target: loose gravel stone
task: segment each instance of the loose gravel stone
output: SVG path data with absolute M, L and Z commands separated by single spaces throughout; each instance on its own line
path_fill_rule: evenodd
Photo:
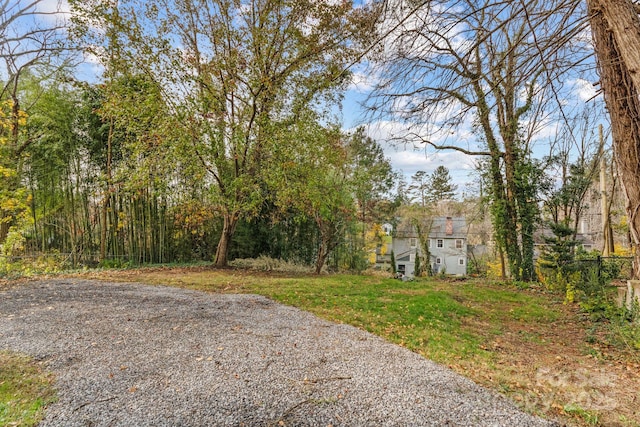
M 354 327 L 324 321 L 311 314 L 255 295 L 219 295 L 166 287 L 78 280 L 45 280 L 0 292 L 0 348 L 27 353 L 42 361 L 56 375 L 59 400 L 48 407 L 42 426 L 550 426 L 557 424 L 521 412 L 506 399 L 433 362 Z

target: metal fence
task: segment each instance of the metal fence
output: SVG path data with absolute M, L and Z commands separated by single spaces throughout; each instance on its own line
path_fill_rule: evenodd
M 567 264 L 574 268 L 577 272 L 579 270 L 585 272 L 590 271 L 594 271 L 600 279 L 615 281 L 628 280 L 632 278 L 633 274 L 633 257 L 620 257 L 612 256 L 608 257 L 598 256 L 594 258 L 578 259 L 572 261 Z

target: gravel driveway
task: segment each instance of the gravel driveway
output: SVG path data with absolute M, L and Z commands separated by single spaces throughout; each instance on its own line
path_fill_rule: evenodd
M 418 355 L 354 327 L 326 322 L 309 313 L 254 295 L 218 295 L 166 287 L 78 280 L 45 280 L 0 292 L 0 348 L 23 352 L 43 361 L 56 376 L 59 401 L 48 408 L 42 426 L 547 426 L 556 424 L 522 413 L 511 402 Z

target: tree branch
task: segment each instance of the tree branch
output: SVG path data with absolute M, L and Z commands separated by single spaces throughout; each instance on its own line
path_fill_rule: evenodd
M 414 133 L 408 134 L 418 138 L 422 142 L 438 150 L 451 150 L 460 152 L 467 155 L 474 156 L 492 156 L 493 154 L 488 151 L 478 151 L 465 149 L 461 147 L 453 145 L 445 145 L 437 144 L 418 135 Z M 501 157 L 504 155 L 500 152 L 499 156 Z

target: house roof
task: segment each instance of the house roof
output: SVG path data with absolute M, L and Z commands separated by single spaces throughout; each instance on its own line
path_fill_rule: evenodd
M 537 229 L 534 233 L 534 243 L 537 245 L 543 245 L 547 244 L 546 239 L 555 237 L 554 233 L 549 226 L 542 226 Z M 596 244 L 594 236 L 597 233 L 577 233 L 575 237 L 576 241 L 583 245 L 592 245 L 592 246 Z
M 466 238 L 467 234 L 467 229 L 466 222 L 464 217 L 439 217 L 434 219 L 429 236 L 433 238 Z M 447 225 L 448 221 L 450 225 Z
M 467 237 L 467 232 L 466 221 L 464 217 L 437 217 L 433 218 L 424 218 L 422 222 L 424 230 L 429 230 L 429 238 L 445 238 L 458 239 Z M 395 238 L 413 238 L 418 237 L 417 231 L 411 220 L 407 219 L 402 219 L 397 226 L 395 233 Z

